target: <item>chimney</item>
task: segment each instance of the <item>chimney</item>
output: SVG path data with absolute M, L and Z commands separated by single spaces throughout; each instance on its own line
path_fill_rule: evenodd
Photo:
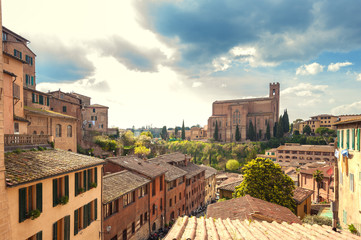
M 187 154 L 185 154 L 185 166 L 187 166 L 188 162 Z

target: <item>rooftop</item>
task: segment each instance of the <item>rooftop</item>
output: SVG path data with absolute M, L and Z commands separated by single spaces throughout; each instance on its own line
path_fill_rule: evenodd
M 334 152 L 334 146 L 328 145 L 282 145 L 278 147 L 277 150 L 281 150 L 298 151 L 312 151 L 329 152 Z
M 209 178 L 210 176 L 215 175 L 217 174 L 217 170 L 209 166 L 203 165 L 203 164 L 199 166 L 204 169 L 205 169 L 205 179 Z
M 301 168 L 300 173 L 304 174 L 313 175 L 313 172 L 314 174 L 316 170 L 320 170 L 323 174 L 324 177 L 326 178 L 330 178 L 333 174 L 334 167 L 332 166 L 326 166 L 324 167 L 312 168 L 306 169 L 302 169 Z
M 165 174 L 165 180 L 169 182 L 174 180 L 187 174 L 187 172 L 181 169 L 166 162 L 162 160 L 157 158 L 155 158 L 147 160 L 152 163 L 167 169 L 167 171 Z
M 186 155 L 182 153 L 176 152 L 174 153 L 166 154 L 158 156 L 158 157 L 152 159 L 154 159 L 161 160 L 167 162 L 181 162 L 185 160 L 185 157 Z
M 333 124 L 336 125 L 343 125 L 348 124 L 361 122 L 361 118 L 360 117 L 357 117 L 353 118 L 345 120 L 339 121 Z
M 110 108 L 108 107 L 103 105 L 97 104 L 91 104 L 93 105 L 86 106 L 84 107 L 93 108 Z
M 24 106 L 24 108 L 25 112 L 34 113 L 34 114 L 38 114 L 51 117 L 59 118 L 63 118 L 72 119 L 76 120 L 77 118 L 71 116 L 56 112 L 49 110 L 34 108 L 26 106 Z
M 143 160 L 133 155 L 129 156 L 117 157 L 110 157 L 105 160 L 118 165 L 119 165 L 129 170 L 132 170 L 151 178 L 155 178 L 167 172 L 167 169 L 159 165 L 153 163 L 149 161 Z
M 264 97 L 262 98 L 247 98 L 243 99 L 227 100 L 218 100 L 214 102 L 214 104 L 223 103 L 243 103 L 253 101 L 263 101 L 270 100 L 274 97 Z
M 54 149 L 55 150 L 33 151 L 27 151 L 19 153 L 11 153 L 5 154 L 6 182 L 8 186 L 14 186 L 30 182 L 55 176 L 103 164 L 106 163 L 101 159 L 62 150 Z
M 296 187 L 295 191 L 294 189 L 294 194 L 293 199 L 297 202 L 295 203 L 300 204 L 315 192 L 312 190 L 307 189 L 299 187 Z
M 302 223 L 300 219 L 295 215 L 293 214 L 291 210 L 285 207 L 272 203 L 256 198 L 251 197 L 250 195 L 246 195 L 246 196 L 229 200 L 224 201 L 212 204 L 207 207 L 207 216 L 213 218 L 227 219 L 228 218 L 232 220 L 237 219 L 241 220 L 241 221 L 249 219 L 256 220 L 265 220 L 270 222 L 275 221 L 281 223 L 281 222 L 294 223 Z
M 223 190 L 230 191 L 234 192 L 235 191 L 235 187 L 240 185 L 242 183 L 242 179 L 236 179 L 229 183 L 230 182 L 226 183 L 225 183 L 227 180 L 221 184 L 218 188 L 219 189 Z M 229 178 L 228 180 L 230 180 Z
M 103 188 L 102 192 L 103 194 L 103 198 L 102 202 L 105 204 L 110 202 L 120 197 L 125 194 L 134 190 L 150 182 L 150 180 L 130 171 L 124 170 L 125 171 L 118 172 L 104 176 L 103 179 Z
M 199 218 L 192 217 L 192 219 L 186 216 L 178 218 L 172 228 L 164 239 L 167 240 L 190 239 L 188 240 L 201 239 L 228 240 L 235 239 L 255 240 L 260 239 L 287 240 L 306 239 L 304 240 L 315 239 L 351 239 L 361 239 L 361 238 L 346 231 L 334 232 L 329 226 L 325 226 L 304 224 L 288 224 L 284 222 L 282 224 L 274 222 L 270 223 L 265 221 L 261 222 L 236 219 L 236 220 L 225 219 Z
M 189 162 L 188 161 L 187 166 L 182 165 L 176 166 L 183 170 L 187 172 L 186 177 L 187 179 L 192 178 L 192 177 L 197 175 L 202 172 L 206 170 L 197 165 L 191 162 Z

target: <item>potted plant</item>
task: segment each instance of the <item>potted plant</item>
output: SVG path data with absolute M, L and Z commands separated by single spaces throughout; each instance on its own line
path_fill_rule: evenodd
M 78 189 L 79 193 L 80 194 L 84 192 L 85 192 L 84 187 L 83 189 L 82 187 Z
M 97 187 L 97 183 L 93 182 L 90 184 L 90 188 L 96 188 Z
M 40 210 L 36 209 L 35 210 L 31 210 L 27 215 L 27 217 L 32 219 L 33 220 L 39 217 L 41 213 Z
M 58 202 L 62 205 L 64 205 L 68 203 L 69 199 L 69 197 L 67 196 L 63 196 L 59 198 Z

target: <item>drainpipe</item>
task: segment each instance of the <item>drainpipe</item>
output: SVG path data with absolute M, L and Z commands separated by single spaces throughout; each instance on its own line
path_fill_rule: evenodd
M 334 174 L 334 181 L 335 198 L 334 202 L 331 202 L 332 210 L 333 214 L 332 225 L 332 229 L 337 232 L 338 211 L 339 197 L 339 178 L 338 161 L 338 157 L 337 159 L 334 155 L 333 158 L 335 159 Z M 337 143 L 338 141 L 337 136 L 334 143 L 334 150 L 338 149 L 337 148 Z

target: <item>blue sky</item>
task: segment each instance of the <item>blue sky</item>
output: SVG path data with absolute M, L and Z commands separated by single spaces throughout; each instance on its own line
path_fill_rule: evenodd
M 281 112 L 287 107 L 291 120 L 299 118 L 307 119 L 311 116 L 324 113 L 337 114 L 361 114 L 361 98 L 359 92 L 361 88 L 361 13 L 361 1 L 294 1 L 276 0 L 272 1 L 206 0 L 191 1 L 187 0 L 143 0 L 124 1 L 108 0 L 104 2 L 88 0 L 54 2 L 48 1 L 3 0 L 3 25 L 31 40 L 30 47 L 37 53 L 36 64 L 38 89 L 43 91 L 59 89 L 78 92 L 92 97 L 93 102 L 109 106 L 110 125 L 124 128 L 134 126 L 139 127 L 148 125 L 173 127 L 181 124 L 184 118 L 186 125 L 205 125 L 211 113 L 211 105 L 214 100 L 266 96 L 269 82 L 281 82 Z M 32 11 L 32 17 L 26 17 Z

